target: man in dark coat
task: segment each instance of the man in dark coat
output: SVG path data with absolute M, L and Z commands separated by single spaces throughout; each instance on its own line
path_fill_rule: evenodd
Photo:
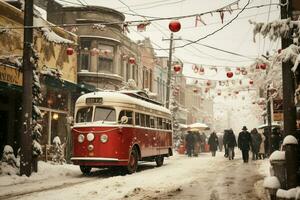
M 279 128 L 274 128 L 271 135 L 271 150 L 270 154 L 276 150 L 279 150 L 280 148 L 280 144 L 282 140 L 282 137 L 278 129 Z
M 237 145 L 237 144 L 236 140 L 235 135 L 232 129 L 231 128 L 228 132 L 227 139 L 228 152 L 228 156 L 229 160 L 233 160 L 235 155 L 234 150 L 234 149 Z
M 212 151 L 212 153 L 213 158 L 216 154 L 216 153 L 218 146 L 218 138 L 215 132 L 212 132 L 210 136 L 208 142 L 211 153 Z
M 186 140 L 186 147 L 188 156 L 190 157 L 192 156 L 194 147 L 195 139 L 192 131 L 188 131 L 188 135 L 187 133 L 185 140 Z
M 254 128 L 251 132 L 252 148 L 253 157 L 252 158 L 253 160 L 257 160 L 259 158 L 258 155 L 260 147 L 261 141 L 262 143 L 262 138 L 260 134 L 258 132 L 256 128 Z
M 228 157 L 228 131 L 230 130 L 224 130 L 223 141 L 223 143 L 225 151 L 224 157 Z
M 243 126 L 242 130 L 243 131 L 239 133 L 238 140 L 238 146 L 241 150 L 242 151 L 242 155 L 244 163 L 248 163 L 249 157 L 249 151 L 251 144 L 251 136 L 249 132 L 247 130 L 246 126 Z

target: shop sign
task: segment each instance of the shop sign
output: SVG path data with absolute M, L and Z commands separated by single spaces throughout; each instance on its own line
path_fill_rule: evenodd
M 10 67 L 0 66 L 0 81 L 3 82 L 10 84 L 21 86 L 22 86 L 22 74 L 18 69 Z

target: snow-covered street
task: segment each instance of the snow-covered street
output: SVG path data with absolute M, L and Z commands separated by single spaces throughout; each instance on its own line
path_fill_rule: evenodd
M 268 160 L 251 161 L 247 164 L 242 163 L 240 152 L 236 151 L 237 155 L 235 160 L 229 161 L 223 157 L 223 152 L 217 152 L 217 156 L 212 158 L 210 153 L 203 153 L 198 157 L 189 158 L 184 155 L 176 155 L 166 160 L 164 166 L 157 168 L 154 163 L 142 163 L 137 173 L 130 175 L 124 175 L 104 169 L 100 170 L 95 169 L 90 177 L 86 177 L 81 174 L 79 167 L 71 165 L 51 165 L 47 163 L 40 163 L 40 169 L 38 174 L 34 174 L 30 178 L 14 176 L 0 176 L 0 199 L 42 199 L 46 200 L 55 199 L 149 199 L 228 199 L 236 200 L 245 199 L 265 199 L 262 183 L 263 177 L 267 175 L 268 167 Z

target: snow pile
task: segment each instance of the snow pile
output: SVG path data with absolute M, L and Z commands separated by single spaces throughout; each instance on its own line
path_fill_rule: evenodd
M 269 159 L 271 163 L 273 161 L 285 160 L 285 152 L 283 151 L 279 151 L 278 150 L 274 151 L 271 155 Z
M 280 188 L 280 183 L 277 177 L 275 176 L 269 176 L 271 177 L 266 177 L 264 180 L 263 187 L 270 189 L 276 189 Z
M 291 135 L 289 135 L 285 137 L 283 141 L 283 145 L 282 143 L 283 146 L 289 144 L 298 144 L 298 143 L 297 139 L 293 136 Z
M 300 187 L 296 187 L 298 188 L 293 188 L 288 190 L 280 189 L 277 191 L 276 196 L 276 197 L 286 199 L 300 199 L 296 197 L 298 196 L 296 195 L 298 195 L 300 191 Z

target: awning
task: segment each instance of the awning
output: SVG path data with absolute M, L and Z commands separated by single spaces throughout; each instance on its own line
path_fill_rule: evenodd
M 208 130 L 211 128 L 207 127 L 209 126 L 203 123 L 198 123 L 200 122 L 196 123 L 195 123 L 188 125 L 188 128 L 192 130 Z
M 268 127 L 268 124 L 263 124 L 257 127 L 259 129 L 263 129 Z M 271 127 L 280 127 L 281 125 L 275 122 L 272 122 Z

